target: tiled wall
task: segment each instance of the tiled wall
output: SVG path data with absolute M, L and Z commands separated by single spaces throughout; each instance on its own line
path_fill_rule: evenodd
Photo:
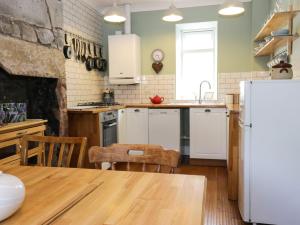
M 142 84 L 136 85 L 109 85 L 106 77 L 105 80 L 106 87 L 111 88 L 115 90 L 115 97 L 117 102 L 124 103 L 149 103 L 149 96 L 153 96 L 157 94 L 165 97 L 165 102 L 167 103 L 174 102 L 176 97 L 176 79 L 175 75 L 148 75 L 143 77 L 143 81 Z M 230 93 L 239 93 L 239 82 L 243 80 L 258 80 L 269 79 L 269 72 L 263 71 L 265 72 L 257 72 L 235 73 L 219 73 L 218 98 L 219 101 L 223 101 L 225 94 Z
M 87 71 L 84 64 L 73 59 L 66 60 L 65 68 L 66 70 L 67 96 L 67 101 L 68 107 L 76 105 L 81 102 L 94 101 L 100 101 L 104 85 L 103 74 L 97 71 Z M 102 22 L 103 18 L 97 11 L 86 4 L 80 0 L 63 0 L 63 4 L 64 30 L 78 35 L 99 44 L 103 43 L 102 28 Z

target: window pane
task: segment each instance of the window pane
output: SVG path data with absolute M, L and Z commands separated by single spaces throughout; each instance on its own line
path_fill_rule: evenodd
M 215 86 L 214 71 L 214 51 L 208 51 L 206 52 L 192 52 L 183 54 L 182 63 L 182 75 L 180 79 L 178 79 L 178 87 L 177 91 L 179 96 L 181 96 L 181 99 L 194 100 L 199 99 L 199 86 L 202 81 L 205 80 L 209 81 L 213 87 Z M 205 89 L 203 93 L 208 90 Z
M 211 49 L 215 46 L 214 45 L 213 31 L 194 31 L 192 32 L 183 32 L 182 35 L 183 47 L 183 51 L 188 50 L 207 49 Z

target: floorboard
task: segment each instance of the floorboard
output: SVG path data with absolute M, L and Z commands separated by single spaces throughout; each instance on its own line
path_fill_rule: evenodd
M 205 225 L 245 225 L 240 216 L 238 209 L 237 202 L 228 200 L 227 183 L 227 172 L 225 167 L 215 167 L 211 166 L 207 167 L 202 166 L 182 165 L 176 170 L 176 173 L 185 174 L 198 175 L 202 175 L 207 177 L 207 189 L 206 204 Z

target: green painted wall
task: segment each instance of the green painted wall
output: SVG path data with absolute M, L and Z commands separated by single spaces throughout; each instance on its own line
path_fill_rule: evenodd
M 266 69 L 265 64 L 266 59 L 253 59 L 253 34 L 262 24 L 270 9 L 269 0 L 254 0 L 254 10 L 252 10 L 252 3 L 245 3 L 246 12 L 243 15 L 234 17 L 224 17 L 217 14 L 218 6 L 210 6 L 189 8 L 179 9 L 182 11 L 184 18 L 180 23 L 186 23 L 212 21 L 218 21 L 218 72 L 245 72 L 255 70 L 261 70 Z M 148 12 L 140 12 L 132 13 L 132 32 L 140 36 L 142 41 L 142 74 L 146 75 L 155 74 L 151 67 L 153 62 L 151 58 L 151 53 L 154 49 L 159 48 L 165 52 L 166 56 L 163 62 L 164 67 L 160 74 L 176 74 L 176 54 L 175 45 L 176 41 L 175 32 L 175 23 L 161 21 L 164 11 L 150 11 Z M 120 25 L 113 25 L 105 23 L 104 30 L 104 35 L 114 34 L 114 31 L 122 29 Z M 107 37 L 105 37 L 105 45 L 106 41 Z
M 250 55 L 251 50 L 249 46 L 251 34 L 251 4 L 246 4 L 246 13 L 242 16 L 230 18 L 219 16 L 217 12 L 218 6 L 211 6 L 181 9 L 184 19 L 179 23 L 185 23 L 211 21 L 218 21 L 218 72 L 232 72 L 251 71 Z M 175 45 L 176 41 L 175 32 L 175 23 L 169 23 L 161 20 L 164 11 L 154 11 L 150 12 L 140 12 L 132 14 L 132 32 L 138 34 L 142 39 L 142 73 L 147 75 L 154 73 L 151 67 L 152 61 L 150 56 L 152 51 L 156 48 L 160 48 L 165 52 L 166 56 L 164 62 L 164 68 L 161 74 L 175 74 L 175 64 L 176 56 Z
M 251 30 L 252 28 L 251 35 L 251 45 L 253 50 L 255 46 L 255 44 L 253 41 L 256 35 L 260 30 L 264 23 L 267 19 L 270 14 L 271 4 L 272 0 L 252 0 L 252 25 Z M 251 55 L 252 66 L 252 70 L 255 71 L 268 70 L 268 69 L 266 65 L 270 58 L 269 56 L 263 57 L 252 57 Z

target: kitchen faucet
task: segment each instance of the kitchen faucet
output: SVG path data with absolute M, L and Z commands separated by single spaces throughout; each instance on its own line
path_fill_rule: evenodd
M 202 86 L 205 82 L 206 83 L 209 85 L 209 89 L 211 89 L 211 85 L 209 81 L 205 80 L 204 80 L 200 83 L 199 92 L 199 104 L 203 103 L 202 102 Z

